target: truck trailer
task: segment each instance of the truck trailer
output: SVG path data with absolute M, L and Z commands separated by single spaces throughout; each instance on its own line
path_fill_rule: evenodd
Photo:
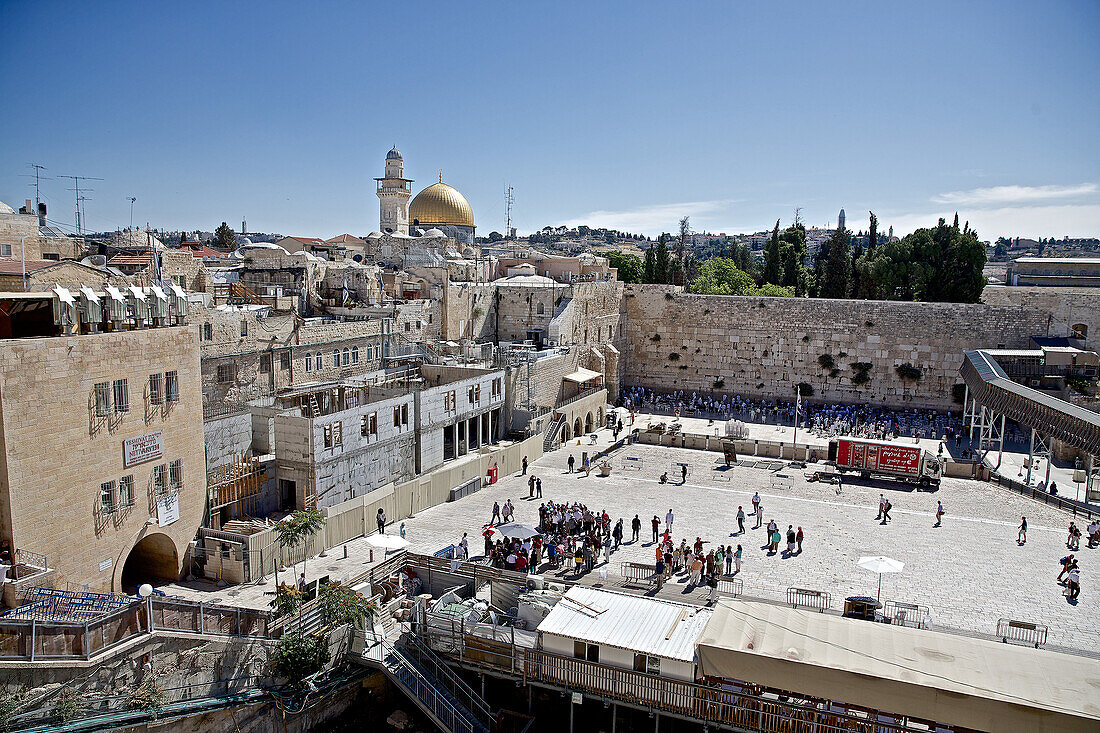
M 916 445 L 909 445 L 862 439 L 840 438 L 829 442 L 829 461 L 840 472 L 859 472 L 862 477 L 882 476 L 916 484 L 921 488 L 938 487 L 943 473 L 943 463 L 938 457 Z

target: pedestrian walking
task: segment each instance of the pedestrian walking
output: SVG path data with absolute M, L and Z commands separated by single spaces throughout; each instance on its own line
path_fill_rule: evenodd
M 686 484 L 686 481 L 688 470 L 686 463 L 681 464 L 681 485 Z
M 1018 536 L 1017 540 L 1018 544 L 1022 545 L 1026 543 L 1027 523 L 1026 516 L 1021 516 L 1021 523 L 1018 530 Z
M 799 526 L 796 533 L 797 553 L 800 555 L 802 551 L 802 545 L 804 537 L 803 529 Z
M 492 525 L 495 523 L 502 523 L 501 510 L 499 502 L 494 501 L 492 517 L 489 524 Z
M 639 535 L 641 523 L 638 515 L 636 514 L 632 521 L 632 542 L 637 542 L 639 538 Z
M 659 536 L 660 520 L 655 514 L 651 522 L 652 526 L 653 543 L 657 543 Z
M 756 518 L 756 523 L 754 528 L 760 528 L 762 525 L 762 511 L 763 507 L 758 498 L 759 497 L 754 497 L 755 514 Z
M 542 498 L 543 495 L 542 490 L 542 482 L 541 478 L 536 478 L 536 498 Z
M 779 544 L 783 540 L 780 533 L 777 528 L 770 536 L 769 554 L 773 555 L 777 553 Z
M 733 551 L 732 546 L 727 546 L 725 554 L 725 574 L 727 575 L 731 574 L 732 569 L 733 557 Z
M 1075 564 L 1069 571 L 1067 576 L 1066 591 L 1066 596 L 1069 602 L 1075 602 L 1079 596 L 1080 592 L 1080 576 L 1078 567 Z
M 533 474 L 529 476 L 529 498 L 533 498 L 535 493 L 536 478 Z
M 671 507 L 667 513 L 665 518 L 666 530 L 671 533 L 673 528 L 674 516 Z
M 406 539 L 407 535 L 407 531 L 405 522 L 401 522 L 399 529 L 399 535 L 402 539 Z
M 787 555 L 788 557 L 794 554 L 796 543 L 796 534 L 793 528 L 793 525 L 789 525 L 786 533 L 787 547 Z
M 385 532 L 386 516 L 382 508 L 379 508 L 376 517 L 376 521 L 379 533 L 384 534 Z
M 739 543 L 734 553 L 734 561 L 735 567 L 734 574 L 740 574 L 741 566 L 743 551 L 742 547 Z
M 527 456 L 523 456 L 522 461 L 522 470 L 521 475 L 526 475 L 528 466 L 528 460 Z
M 469 560 L 469 544 L 468 540 L 467 533 L 464 532 L 460 541 L 459 546 L 461 555 L 461 559 L 465 560 Z
M 1070 522 L 1066 546 L 1070 549 L 1075 550 L 1079 550 L 1079 540 L 1081 533 L 1074 522 Z
M 570 454 L 567 461 L 568 469 L 568 473 L 573 473 L 574 471 L 575 460 L 574 455 Z
M 738 506 L 737 514 L 736 517 L 738 525 L 738 535 L 745 533 L 744 521 L 746 516 L 743 510 L 742 506 Z
M 759 493 L 755 492 L 752 500 L 753 510 L 755 515 L 759 517 L 760 513 L 760 502 L 761 504 Z
M 940 527 L 942 523 L 942 518 L 945 514 L 942 503 L 938 501 L 937 504 L 937 508 L 935 514 L 936 521 L 933 527 Z
M 1061 582 L 1063 575 L 1069 572 L 1070 567 L 1075 564 L 1075 559 L 1073 553 L 1059 560 L 1062 568 L 1056 579 L 1059 582 Z
M 892 507 L 892 503 L 887 499 L 883 507 L 882 522 L 884 524 L 891 520 L 891 517 L 889 516 L 889 512 Z
M 708 601 L 708 605 L 711 605 L 717 602 L 718 596 L 718 581 L 717 577 L 713 575 L 709 575 L 707 579 L 707 583 L 709 587 Z
M 878 513 L 876 516 L 876 520 L 881 520 L 884 513 L 887 501 L 884 494 L 880 494 L 880 498 L 878 508 Z

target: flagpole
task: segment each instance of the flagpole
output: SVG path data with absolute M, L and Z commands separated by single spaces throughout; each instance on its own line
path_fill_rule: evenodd
M 792 447 L 792 456 L 797 457 L 796 449 L 797 441 L 797 432 L 799 417 L 801 397 L 799 388 L 796 384 L 796 402 L 794 418 L 794 437 Z

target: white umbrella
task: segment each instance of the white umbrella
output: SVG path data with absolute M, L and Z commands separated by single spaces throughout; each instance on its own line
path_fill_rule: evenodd
M 904 567 L 904 563 L 884 556 L 863 556 L 857 562 L 857 566 L 875 573 L 879 576 L 878 596 L 876 600 L 881 600 L 881 592 L 882 574 L 887 573 L 897 573 L 902 571 Z
M 410 544 L 407 540 L 397 535 L 383 534 L 375 534 L 367 537 L 366 541 L 369 546 L 378 549 L 384 549 L 385 551 L 396 550 L 407 548 Z
M 542 534 L 532 526 L 518 523 L 507 523 L 492 528 L 493 533 L 498 533 L 506 537 L 524 540 Z

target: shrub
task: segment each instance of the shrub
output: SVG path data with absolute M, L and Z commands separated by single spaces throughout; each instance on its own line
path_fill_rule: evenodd
M 659 342 L 661 341 L 661 337 L 659 334 L 655 334 L 650 337 L 651 342 Z
M 905 363 L 896 367 L 895 371 L 898 377 L 903 380 L 909 380 L 916 381 L 921 379 L 922 371 L 919 367 L 916 367 L 909 363 Z
M 272 653 L 270 662 L 273 670 L 277 676 L 287 679 L 292 686 L 301 687 L 307 677 L 321 670 L 330 658 L 327 636 L 304 636 L 296 632 L 291 632 L 281 637 L 277 646 Z
M 817 360 L 821 368 L 825 370 L 832 370 L 835 366 L 835 361 L 831 354 L 826 353 L 820 355 Z
M 670 361 L 676 361 L 680 359 L 680 354 L 676 352 L 671 352 L 668 357 Z
M 165 693 L 157 686 L 155 679 L 149 676 L 130 692 L 129 705 L 134 709 L 146 711 L 157 711 L 166 703 Z
M 814 393 L 814 389 L 809 383 L 805 382 L 800 382 L 797 386 L 797 390 L 798 394 L 805 398 L 812 397 Z

